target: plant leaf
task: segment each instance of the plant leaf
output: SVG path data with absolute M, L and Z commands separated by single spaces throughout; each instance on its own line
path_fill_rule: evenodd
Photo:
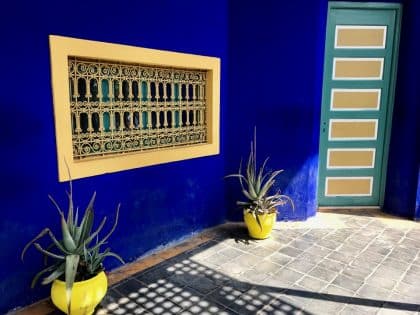
M 34 287 L 36 283 L 42 274 L 43 275 L 45 273 L 50 272 L 56 269 L 58 265 L 56 263 L 55 265 L 49 266 L 37 273 L 34 277 L 31 283 L 31 288 L 35 288 Z
M 55 254 L 44 249 L 43 249 L 39 243 L 34 243 L 34 245 L 36 248 L 37 249 L 44 254 L 56 259 L 63 260 L 66 258 L 64 256 Z
M 66 249 L 67 249 L 72 252 L 76 249 L 76 245 L 74 240 L 69 230 L 69 226 L 68 226 L 64 217 L 64 215 L 61 215 L 61 227 L 63 239 L 63 243 Z
M 31 245 L 36 241 L 48 233 L 49 229 L 50 228 L 45 228 L 35 237 L 29 242 L 27 243 L 21 253 L 21 258 L 22 262 L 24 260 L 24 256 L 27 250 L 30 246 Z
M 57 267 L 53 273 L 52 273 L 47 277 L 43 279 L 42 284 L 44 285 L 50 283 L 59 277 L 64 273 L 65 265 L 64 261 L 62 264 Z
M 80 257 L 79 255 L 68 255 L 67 257 L 66 255 L 65 269 L 65 273 L 66 295 L 66 301 L 68 312 L 68 314 L 71 314 L 71 299 L 72 289 L 75 279 L 78 265 Z

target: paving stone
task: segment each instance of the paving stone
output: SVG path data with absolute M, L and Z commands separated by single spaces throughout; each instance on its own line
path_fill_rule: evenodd
M 244 291 L 239 290 L 233 287 L 228 285 L 224 285 L 219 287 L 211 292 L 207 295 L 206 294 L 206 299 L 219 303 L 226 306 L 232 303 L 242 295 L 246 290 Z
M 179 313 L 181 315 L 211 315 L 209 314 L 225 315 L 238 314 L 234 312 L 233 311 L 226 308 L 221 305 L 205 300 L 201 300 L 199 303 L 195 304 Z
M 399 260 L 410 263 L 411 262 L 416 258 L 417 252 L 402 246 L 397 246 L 399 247 L 395 247 L 389 255 L 388 257 L 393 258 L 397 260 Z
M 249 281 L 250 281 L 255 284 L 259 284 L 269 277 L 269 274 L 265 273 L 257 272 L 256 270 L 252 269 L 251 269 L 246 272 L 242 274 L 243 277 Z
M 373 275 L 378 276 L 386 275 L 388 279 L 389 278 L 395 280 L 399 280 L 403 275 L 404 271 L 403 270 L 399 270 L 391 267 L 385 266 L 379 266 L 376 270 Z
M 367 314 L 365 315 L 372 314 L 377 314 L 377 312 L 381 309 L 378 307 L 370 307 L 362 306 L 348 305 L 344 307 L 339 314 L 342 315 L 352 315 Z
M 183 290 L 176 295 L 172 297 L 171 301 L 175 303 L 181 307 L 182 309 L 186 309 L 190 307 L 195 304 L 199 303 L 203 298 L 203 295 L 196 291 L 192 289 L 188 288 L 184 288 Z
M 365 280 L 367 284 L 380 288 L 382 288 L 388 290 L 392 290 L 395 286 L 397 283 L 398 282 L 390 278 L 387 278 L 386 275 L 380 275 L 376 274 L 371 276 Z
M 364 284 L 357 292 L 356 296 L 366 299 L 372 299 L 381 300 L 383 301 L 387 299 L 391 293 L 391 291 L 379 287 L 373 286 L 369 284 Z
M 315 268 L 311 270 L 308 274 L 309 275 L 316 278 L 329 282 L 333 280 L 336 276 L 339 273 L 317 266 Z
M 335 300 L 337 296 L 343 300 L 346 300 L 346 304 L 347 303 L 351 302 L 352 297 L 354 293 L 350 291 L 340 287 L 331 284 L 322 290 L 322 292 L 327 298 L 331 300 Z
M 351 266 L 348 265 L 343 269 L 342 274 L 349 277 L 357 279 L 362 280 L 366 279 L 373 271 L 372 269 L 366 269 L 362 267 L 358 266 L 359 267 Z
M 292 260 L 289 264 L 288 262 L 287 267 L 303 273 L 307 273 L 308 272 L 316 266 L 316 264 L 308 260 L 303 259 L 301 258 L 300 258 Z
M 406 262 L 389 257 L 388 257 L 380 264 L 383 266 L 385 266 L 400 270 L 403 272 L 408 269 L 408 268 L 410 264 Z
M 230 304 L 229 303 L 228 308 L 242 315 L 243 314 L 255 314 L 265 306 L 269 304 L 269 302 L 274 298 L 270 297 L 266 297 L 262 299 L 257 298 L 248 291 L 244 293 Z
M 240 250 L 231 247 L 227 247 L 218 252 L 218 253 L 228 257 L 228 258 L 232 259 L 237 257 L 243 254 L 244 254 L 244 252 Z
M 328 285 L 328 282 L 309 276 L 305 276 L 297 283 L 307 289 L 312 290 L 316 292 L 318 292 L 322 289 Z
M 384 256 L 373 252 L 363 251 L 365 252 L 360 253 L 357 259 L 362 260 L 369 262 L 373 262 L 378 264 L 382 262 L 384 260 Z
M 357 291 L 361 286 L 363 282 L 360 280 L 351 278 L 344 275 L 340 274 L 333 280 L 332 284 L 336 285 L 343 288 L 353 292 Z
M 292 258 L 286 255 L 282 254 L 278 252 L 273 253 L 268 259 L 273 262 L 282 266 L 283 266 L 289 263 L 292 259 Z
M 345 304 L 339 303 L 334 302 L 327 299 L 319 299 L 321 300 L 314 301 L 308 305 L 303 309 L 308 312 L 314 314 L 336 314 L 338 313 L 344 308 Z
M 319 261 L 318 267 L 321 267 L 325 269 L 330 270 L 334 272 L 339 272 L 345 268 L 346 266 L 346 264 L 326 258 L 327 259 L 323 259 L 320 263 Z
M 275 252 L 277 250 L 273 249 L 269 249 L 262 246 L 258 246 L 248 251 L 250 253 L 260 257 L 265 257 L 269 256 Z
M 295 258 L 302 254 L 303 252 L 302 250 L 294 248 L 295 247 L 289 246 L 285 246 L 277 251 L 283 254 L 289 256 L 293 258 Z
M 284 315 L 288 314 L 301 315 L 310 315 L 302 309 L 291 303 L 288 303 L 284 301 L 275 300 L 277 301 L 274 301 L 269 305 L 264 308 L 260 311 L 259 310 L 258 315 Z
M 313 246 L 313 243 L 312 243 L 302 240 L 297 239 L 297 240 L 292 241 L 289 245 L 295 248 L 299 249 L 303 251 Z
M 334 260 L 347 264 L 354 260 L 355 257 L 352 255 L 340 252 L 341 251 L 332 251 L 328 256 L 328 258 Z
M 243 267 L 252 267 L 256 265 L 261 261 L 261 257 L 259 257 L 249 253 L 246 253 L 242 255 L 233 259 L 231 262 Z
M 340 242 L 335 241 L 328 238 L 324 239 L 322 239 L 317 242 L 316 245 L 327 248 L 333 250 L 337 249 L 338 247 L 342 245 L 342 243 Z
M 300 259 L 306 260 L 315 264 L 317 264 L 324 259 L 325 256 L 317 255 L 308 252 L 304 252 L 303 254 L 299 256 L 299 260 Z
M 201 293 L 201 294 L 205 294 L 217 288 L 218 286 L 218 284 L 210 279 L 206 277 L 200 277 L 191 283 L 188 283 L 188 286 Z
M 415 284 L 406 284 L 408 283 L 401 282 L 395 287 L 394 291 L 402 295 L 418 298 L 419 302 L 420 300 L 420 281 Z
M 281 270 L 281 266 L 268 260 L 261 260 L 260 263 L 255 266 L 254 266 L 253 270 L 260 273 L 273 274 L 279 271 L 280 268 Z
M 322 257 L 322 258 L 325 257 L 332 252 L 330 249 L 316 245 L 313 246 L 304 252 L 307 254 L 311 254 Z
M 225 263 L 229 262 L 232 259 L 228 257 L 218 253 L 217 253 L 213 255 L 207 258 L 206 258 L 205 262 L 202 262 L 204 266 L 205 265 L 210 267 L 214 266 L 219 267 Z
M 285 267 L 281 269 L 275 274 L 275 278 L 280 278 L 285 280 L 291 283 L 295 283 L 298 280 L 304 276 L 304 274 L 300 272 L 298 272 L 287 267 Z

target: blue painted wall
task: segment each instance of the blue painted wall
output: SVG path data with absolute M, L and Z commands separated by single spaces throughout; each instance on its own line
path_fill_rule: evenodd
M 226 108 L 227 32 L 227 1 L 200 1 L 199 6 L 195 0 L 171 1 L 92 1 L 74 0 L 65 7 L 60 1 L 12 1 L 2 5 L 0 16 L 1 52 L 1 66 L 3 77 L 1 81 L 0 100 L 2 163 L 1 172 L 2 188 L 0 192 L 1 208 L 0 231 L 0 314 L 16 306 L 23 306 L 48 295 L 48 287 L 29 288 L 32 277 L 41 266 L 42 259 L 34 249 L 29 251 L 24 264 L 20 261 L 19 256 L 24 244 L 43 228 L 57 226 L 59 216 L 46 197 L 49 193 L 64 204 L 67 185 L 58 183 L 50 77 L 48 35 L 53 34 L 160 49 L 220 57 L 222 62 L 221 107 Z M 97 190 L 96 219 L 106 215 L 113 218 L 117 203 L 121 201 L 120 223 L 109 244 L 129 262 L 149 251 L 225 220 L 224 199 L 224 165 L 223 151 L 220 155 L 94 177 L 75 181 L 75 198 L 78 205 L 85 206 L 93 190 Z M 110 258 L 105 266 L 110 270 L 119 264 Z
M 257 126 L 257 151 L 260 162 L 270 155 L 269 167 L 273 169 L 284 169 L 276 184 L 283 192 L 291 196 L 295 205 L 295 212 L 288 206 L 281 208 L 279 218 L 283 220 L 302 220 L 316 213 L 316 202 L 319 122 L 320 112 L 327 1 L 311 1 L 264 1 L 264 5 L 256 1 L 230 1 L 229 58 L 229 84 L 228 105 L 226 123 L 227 136 L 226 141 L 226 173 L 236 172 L 241 158 L 246 160 L 253 131 L 253 126 Z M 242 198 L 238 190 L 238 183 L 233 179 L 228 179 L 226 189 L 228 217 L 235 220 L 241 218 L 241 212 L 235 205 L 235 201 Z
M 420 211 L 416 211 L 416 200 L 420 205 L 420 197 L 416 195 L 418 187 L 418 174 L 420 163 L 420 126 L 419 122 L 420 114 L 420 80 L 417 74 L 420 72 L 420 63 L 419 59 L 420 53 L 420 21 L 418 17 L 420 10 L 420 1 L 404 1 L 404 5 L 399 59 L 397 84 L 390 149 L 385 199 L 384 210 L 389 213 L 411 218 L 420 219 Z

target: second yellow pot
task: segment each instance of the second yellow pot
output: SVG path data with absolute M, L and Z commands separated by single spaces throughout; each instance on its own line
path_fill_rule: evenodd
M 95 308 L 106 294 L 108 284 L 107 283 L 107 278 L 104 272 L 102 271 L 94 277 L 85 281 L 75 282 L 72 289 L 71 302 L 71 311 L 70 315 L 88 315 L 93 314 Z M 68 314 L 66 299 L 66 293 L 65 282 L 59 280 L 55 280 L 52 285 L 51 290 L 51 298 L 54 304 L 62 311 L 67 314 Z
M 258 215 L 261 225 L 261 227 L 252 214 L 248 211 L 244 211 L 244 220 L 248 229 L 249 234 L 252 238 L 259 239 L 264 239 L 268 238 L 271 234 L 271 232 L 276 221 L 276 212 Z

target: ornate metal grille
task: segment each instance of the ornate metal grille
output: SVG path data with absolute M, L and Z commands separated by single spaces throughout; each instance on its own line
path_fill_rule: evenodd
M 77 57 L 69 57 L 69 74 L 73 153 L 74 159 L 78 159 L 148 150 L 158 150 L 162 148 L 194 145 L 207 142 L 206 101 L 205 93 L 206 89 L 206 71 L 200 70 L 179 69 L 112 62 L 100 60 L 88 60 Z

